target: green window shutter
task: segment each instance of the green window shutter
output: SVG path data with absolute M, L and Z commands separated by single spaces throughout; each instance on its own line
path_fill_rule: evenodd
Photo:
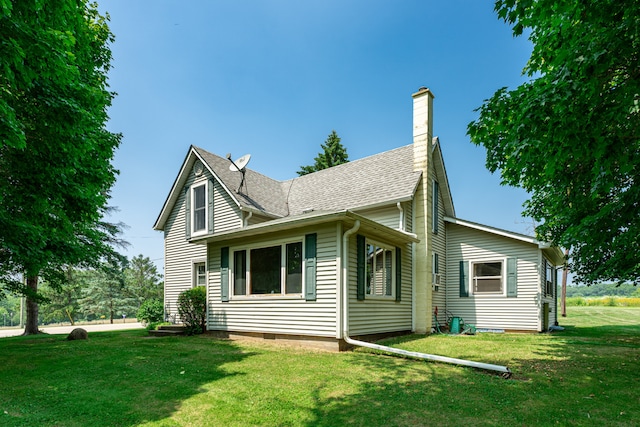
M 190 187 L 186 187 L 185 190 L 185 236 L 188 240 L 191 236 L 191 202 L 190 204 L 191 198 L 191 194 Z
M 401 301 L 401 293 L 402 283 L 401 279 L 402 267 L 402 262 L 401 249 L 398 247 L 396 247 L 396 255 L 395 253 L 396 259 L 395 265 L 396 271 L 396 275 L 395 280 L 396 278 L 395 288 L 396 292 L 395 299 L 397 301 Z
M 517 297 L 517 258 L 507 258 L 507 297 Z
M 434 273 L 438 274 L 439 272 L 439 257 L 438 253 L 434 253 L 433 262 L 434 262 L 433 271 Z
M 315 233 L 305 235 L 305 299 L 308 301 L 316 301 L 316 278 L 317 234 Z
M 221 287 L 221 302 L 229 302 L 229 247 L 222 247 L 221 250 L 221 264 L 220 273 L 221 281 L 220 279 Z
M 208 231 L 211 235 L 214 231 L 214 183 L 213 179 L 209 179 L 208 186 L 208 219 L 207 217 L 208 223 Z
M 357 261 L 357 265 L 356 269 L 357 273 L 357 300 L 365 300 L 365 274 L 366 258 L 365 237 L 358 234 L 356 237 Z
M 460 281 L 460 291 L 459 293 L 460 297 L 469 297 L 469 262 L 464 261 L 460 261 L 460 271 L 459 275 Z

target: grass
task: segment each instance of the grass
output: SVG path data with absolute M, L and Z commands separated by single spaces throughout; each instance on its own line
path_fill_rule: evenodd
M 640 297 L 609 296 L 595 297 L 583 297 L 578 296 L 566 298 L 566 302 L 567 306 L 609 306 L 632 307 L 640 307 Z
M 235 342 L 212 339 L 208 336 L 149 338 L 143 330 L 119 332 L 91 333 L 89 341 L 66 341 L 61 334 L 0 339 L 0 426 L 239 426 L 256 425 L 301 426 L 467 426 L 556 425 L 632 426 L 640 424 L 640 382 L 637 370 L 640 360 L 640 308 L 603 307 L 570 307 L 563 332 L 548 334 L 482 334 L 474 336 L 407 336 L 386 342 L 401 348 L 509 366 L 515 374 L 508 381 L 495 374 L 469 368 L 379 355 L 364 349 L 338 354 L 290 348 L 259 342 Z

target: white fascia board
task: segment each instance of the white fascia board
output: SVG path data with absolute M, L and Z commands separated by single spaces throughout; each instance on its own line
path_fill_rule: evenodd
M 178 196 L 177 190 L 182 187 L 186 180 L 185 171 L 191 168 L 194 162 L 192 156 L 195 151 L 193 145 L 191 145 L 186 155 L 179 172 L 176 177 L 158 217 L 152 229 L 161 231 L 164 230 L 164 225 Z
M 222 179 L 210 168 L 208 163 L 200 156 L 198 152 L 194 149 L 194 153 L 201 162 L 221 186 L 228 194 L 238 207 L 241 208 L 240 202 L 239 201 L 230 190 L 224 183 Z
M 484 225 L 447 216 L 445 216 L 444 221 L 454 224 L 464 226 L 470 228 L 505 237 L 521 241 L 539 246 L 541 244 L 535 238 L 528 236 Z
M 243 228 L 225 231 L 214 234 L 191 239 L 190 243 L 201 244 L 226 240 L 231 240 L 262 235 L 309 226 L 322 224 L 339 221 L 347 221 L 349 224 L 358 220 L 361 222 L 361 229 L 379 234 L 380 238 L 400 242 L 418 242 L 419 240 L 415 234 L 393 229 L 348 210 L 343 211 L 317 211 L 306 214 L 289 217 L 281 218 L 248 226 Z

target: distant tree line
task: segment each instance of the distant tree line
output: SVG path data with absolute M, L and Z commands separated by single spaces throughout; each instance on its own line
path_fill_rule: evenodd
M 567 286 L 567 297 L 592 297 L 615 296 L 640 297 L 640 287 L 628 283 L 617 286 L 615 283 L 600 283 L 587 286 Z
M 61 287 L 52 287 L 46 281 L 42 283 L 40 308 L 38 318 L 38 324 L 46 324 L 67 322 L 73 324 L 79 321 L 105 320 L 112 323 L 118 319 L 135 317 L 141 305 L 146 301 L 156 301 L 162 305 L 163 297 L 163 285 L 162 276 L 153 262 L 147 257 L 139 255 L 122 264 L 105 266 L 94 269 L 86 269 L 70 268 L 66 269 L 66 284 Z M 3 299 L 0 295 L 0 325 L 5 326 L 17 325 L 20 320 L 20 297 L 5 291 Z

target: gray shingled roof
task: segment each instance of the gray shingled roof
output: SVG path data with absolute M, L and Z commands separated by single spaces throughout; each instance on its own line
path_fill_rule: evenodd
M 240 194 L 236 194 L 241 178 L 240 173 L 229 170 L 230 162 L 226 159 L 210 153 L 200 148 L 196 148 L 198 153 L 236 198 L 242 206 L 259 210 L 273 216 L 299 215 L 305 210 L 312 209 L 316 211 L 333 211 L 363 208 L 403 200 L 408 200 L 412 197 L 422 173 L 413 170 L 413 146 L 409 145 L 282 182 L 271 179 L 250 169 L 246 170 L 245 183 Z

